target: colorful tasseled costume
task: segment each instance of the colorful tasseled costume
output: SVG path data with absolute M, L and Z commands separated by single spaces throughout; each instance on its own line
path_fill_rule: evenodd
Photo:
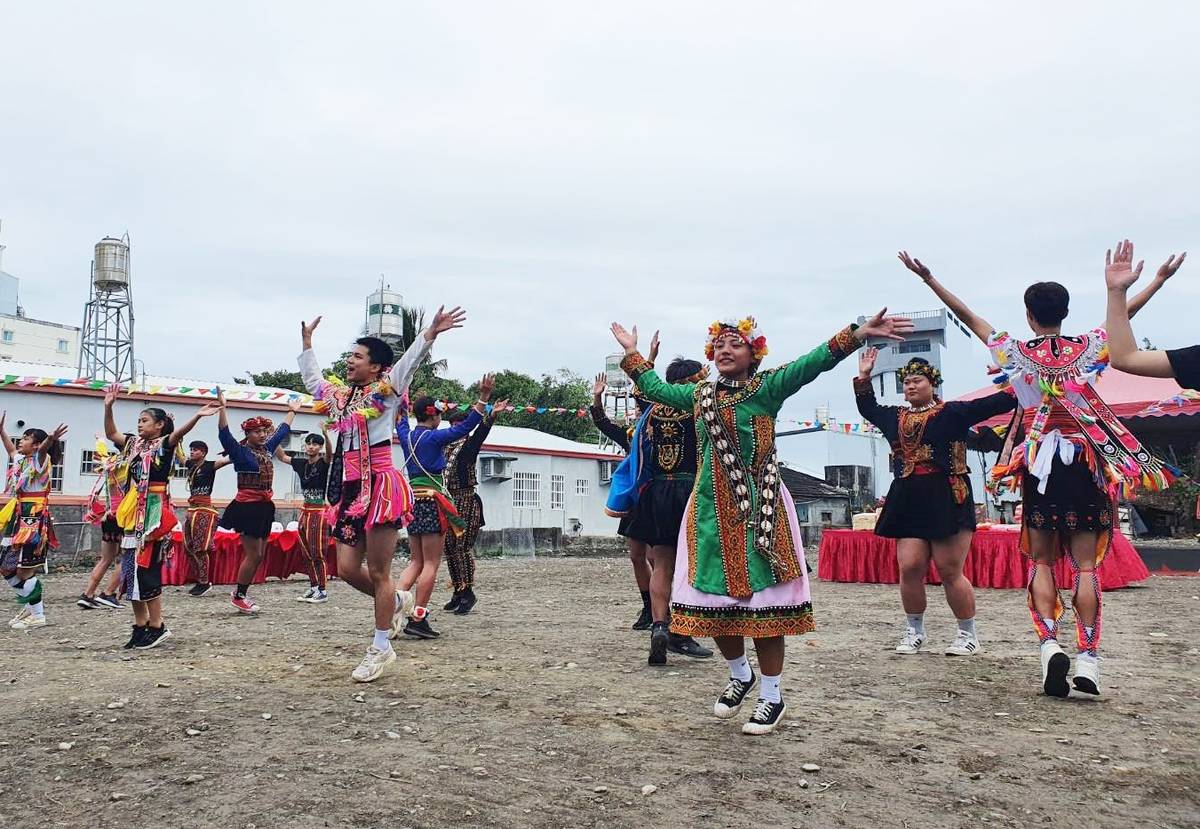
M 10 499 L 0 511 L 0 527 L 3 533 L 0 543 L 4 569 L 31 568 L 39 567 L 44 563 L 49 549 L 57 549 L 58 545 L 49 508 L 51 465 L 49 457 L 35 454 L 15 456 L 8 472 L 6 492 Z
M 1023 486 L 1025 499 L 1021 537 L 1022 551 L 1030 554 L 1030 529 L 1053 532 L 1055 546 L 1067 555 L 1072 532 L 1097 532 L 1095 566 L 1099 566 L 1112 543 L 1113 507 L 1118 496 L 1128 498 L 1140 488 L 1155 490 L 1167 488 L 1180 472 L 1149 453 L 1117 417 L 1093 388 L 1109 362 L 1106 330 L 1098 328 L 1079 336 L 1049 335 L 1022 342 L 1004 333 L 993 333 L 988 344 L 1000 373 L 997 384 L 1010 384 L 1020 405 L 992 477 L 992 486 L 1001 491 Z M 1072 556 L 1074 571 L 1074 595 L 1078 596 L 1081 579 L 1091 578 L 1098 606 L 1093 626 L 1077 621 L 1079 651 L 1095 654 L 1100 634 L 1100 585 L 1094 569 L 1082 570 Z M 1034 606 L 1032 588 L 1035 577 L 1054 579 L 1052 569 L 1036 563 L 1030 570 L 1030 607 L 1040 639 L 1054 638 L 1063 607 L 1056 598 L 1055 619 L 1045 620 Z
M 391 450 L 392 438 L 401 395 L 406 391 L 413 374 L 431 348 L 431 341 L 420 335 L 386 376 L 370 384 L 349 386 L 339 378 L 322 376 L 317 359 L 310 348 L 302 352 L 298 361 L 305 387 L 315 397 L 317 410 L 325 414 L 330 431 L 337 433 L 335 452 L 329 475 L 327 498 L 330 507 L 327 519 L 337 542 L 353 546 L 362 541 L 365 532 L 376 526 L 406 525 L 412 520 L 414 500 L 411 488 L 393 462 Z

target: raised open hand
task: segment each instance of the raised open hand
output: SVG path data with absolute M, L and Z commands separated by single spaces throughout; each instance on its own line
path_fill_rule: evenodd
M 504 399 L 495 404 L 492 408 L 492 413 L 494 416 L 502 413 L 510 408 L 507 399 Z
M 614 322 L 611 325 L 611 330 L 615 338 L 625 351 L 627 355 L 635 352 L 637 348 L 637 329 L 636 324 L 630 332 L 618 323 Z
M 219 403 L 213 402 L 209 402 L 199 409 L 196 416 L 203 418 L 219 413 L 221 407 Z
M 114 405 L 119 395 L 120 390 L 120 386 L 116 384 L 111 384 L 105 388 L 104 405 L 107 407 Z
M 1186 251 L 1178 255 L 1173 254 L 1161 265 L 1156 274 L 1156 279 L 1164 282 L 1173 276 L 1179 269 L 1186 258 Z
M 226 402 L 223 390 L 218 385 L 216 388 L 217 403 L 220 408 L 226 408 Z
M 1111 290 L 1122 290 L 1127 289 L 1137 281 L 1141 274 L 1144 262 L 1140 261 L 1133 267 L 1133 254 L 1134 246 L 1128 239 L 1117 242 L 1115 252 L 1111 249 L 1106 251 L 1105 262 L 1105 279 L 1107 287 Z
M 607 388 L 607 377 L 605 372 L 599 372 L 596 376 L 592 389 L 592 393 L 593 397 L 599 397 L 603 395 Z
M 874 347 L 868 347 L 861 352 L 859 358 L 859 377 L 864 378 L 869 378 L 872 374 L 876 364 L 878 353 L 878 349 Z
M 479 399 L 485 402 L 489 400 L 492 393 L 495 387 L 495 378 L 494 374 L 488 373 L 480 381 L 478 387 Z
M 897 341 L 902 341 L 905 334 L 912 332 L 913 324 L 908 317 L 892 317 L 886 316 L 887 307 L 885 307 L 873 317 L 856 329 L 855 334 L 860 340 L 865 341 L 870 338 L 882 338 Z
M 289 411 L 293 413 L 299 413 L 302 406 L 301 398 L 297 397 L 289 399 L 287 406 Z
M 302 342 L 307 345 L 311 345 L 312 335 L 322 320 L 322 316 L 319 315 L 310 322 L 306 324 L 302 319 L 301 326 Z
M 441 305 L 427 329 L 426 337 L 431 341 L 440 334 L 447 331 L 463 327 L 466 317 L 466 312 L 457 306 L 447 311 Z
M 898 253 L 898 257 L 903 264 L 911 271 L 921 277 L 923 281 L 927 281 L 932 278 L 932 274 L 929 268 L 918 259 L 910 256 L 908 252 L 903 250 Z
M 655 363 L 660 350 L 659 331 L 656 330 L 650 342 L 648 360 L 651 364 Z
M 64 423 L 60 423 L 56 428 L 48 437 L 49 442 L 51 443 L 59 441 L 68 433 L 68 426 Z

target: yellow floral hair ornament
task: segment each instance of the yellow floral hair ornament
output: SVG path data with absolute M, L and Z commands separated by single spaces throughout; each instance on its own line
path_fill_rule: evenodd
M 898 374 L 901 382 L 911 376 L 925 376 L 935 388 L 942 384 L 942 376 L 940 371 L 926 360 L 922 358 L 913 358 L 899 370 Z
M 708 329 L 708 339 L 705 346 L 705 358 L 710 361 L 714 360 L 716 342 L 723 336 L 729 334 L 736 334 L 751 348 L 753 360 L 757 363 L 767 356 L 769 352 L 766 338 L 759 329 L 754 317 L 750 316 L 739 320 L 730 318 L 713 322 Z

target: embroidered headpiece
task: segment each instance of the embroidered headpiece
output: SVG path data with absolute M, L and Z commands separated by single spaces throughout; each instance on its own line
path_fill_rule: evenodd
M 909 376 L 925 376 L 935 388 L 942 384 L 942 376 L 940 371 L 926 360 L 922 358 L 913 358 L 897 372 L 902 383 Z
M 264 416 L 256 416 L 243 421 L 241 425 L 242 430 L 246 433 L 259 429 L 267 429 L 269 430 L 273 428 L 273 420 Z
M 714 359 L 716 342 L 725 335 L 732 334 L 739 336 L 750 348 L 755 362 L 760 362 L 769 353 L 766 338 L 758 328 L 754 317 L 747 317 L 741 320 L 727 319 L 715 321 L 709 326 L 705 352 L 706 359 L 710 361 Z

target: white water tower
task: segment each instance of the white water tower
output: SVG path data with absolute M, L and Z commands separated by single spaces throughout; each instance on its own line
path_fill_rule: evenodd
M 381 280 L 380 287 L 367 297 L 366 316 L 364 330 L 366 335 L 380 338 L 395 348 L 402 345 L 404 328 L 403 321 L 403 295 L 385 286 Z
M 78 368 L 79 376 L 109 382 L 132 382 L 134 375 L 134 322 L 129 265 L 130 241 L 127 233 L 121 238 L 106 237 L 95 245 L 91 271 L 89 300 L 86 306 L 81 336 L 80 358 Z

